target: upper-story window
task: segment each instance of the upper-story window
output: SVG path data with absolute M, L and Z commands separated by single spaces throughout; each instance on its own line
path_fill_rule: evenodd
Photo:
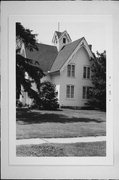
M 75 65 L 71 64 L 73 65 L 68 65 L 67 68 L 67 76 L 70 77 L 75 77 Z
M 86 79 L 90 79 L 90 67 L 84 66 L 83 69 L 83 78 Z
M 63 42 L 65 45 L 66 41 L 66 38 L 63 38 Z

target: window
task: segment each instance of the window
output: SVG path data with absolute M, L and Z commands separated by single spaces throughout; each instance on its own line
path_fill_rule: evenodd
M 67 76 L 70 77 L 75 77 L 75 65 L 68 65 L 67 68 Z
M 83 78 L 86 79 L 90 79 L 90 67 L 88 67 L 84 66 L 83 69 Z
M 70 66 L 72 67 L 72 77 L 75 77 L 75 65 Z
M 72 85 L 67 85 L 66 88 L 66 97 L 69 98 L 74 98 L 74 86 Z
M 87 70 L 87 78 L 90 79 L 90 67 L 88 67 Z
M 90 99 L 91 97 L 90 93 L 90 89 L 92 89 L 92 87 L 84 86 L 83 89 L 83 99 Z
M 63 42 L 65 45 L 66 41 L 66 38 L 63 38 Z
M 83 74 L 83 78 L 86 78 L 86 67 L 84 67 Z
M 71 65 L 68 65 L 67 70 L 67 74 L 69 78 L 71 75 Z

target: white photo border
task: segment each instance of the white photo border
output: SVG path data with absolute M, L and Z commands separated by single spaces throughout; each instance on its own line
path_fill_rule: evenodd
M 34 1 L 27 2 L 29 1 L 2 1 L 1 4 L 1 179 L 119 179 L 119 120 L 118 122 L 119 116 L 119 82 L 118 84 L 119 76 L 119 61 L 118 57 L 119 49 L 119 1 L 79 1 L 40 1 L 38 2 Z M 86 15 L 88 16 L 93 15 L 109 16 L 112 17 L 112 22 L 108 23 L 112 26 L 111 30 L 109 27 L 110 35 L 112 30 L 112 36 L 110 37 L 108 42 L 112 42 L 114 44 L 108 44 L 110 48 L 111 52 L 111 57 L 108 57 L 108 52 L 106 57 L 110 60 L 108 64 L 109 68 L 107 80 L 110 85 L 109 91 L 111 88 L 111 94 L 107 91 L 108 96 L 111 100 L 111 103 L 107 103 L 110 108 L 110 112 L 109 113 L 111 122 L 109 122 L 110 128 L 107 125 L 107 132 L 109 128 L 109 132 L 108 137 L 110 140 L 107 145 L 111 145 L 111 149 L 108 149 L 109 153 L 111 153 L 111 159 L 107 162 L 102 165 L 71 165 L 71 161 L 69 165 L 58 165 L 60 166 L 52 165 L 39 165 L 39 163 L 32 164 L 34 165 L 29 164 L 26 156 L 24 160 L 28 163 L 22 163 L 16 162 L 15 156 L 12 157 L 12 149 L 14 152 L 14 144 L 9 144 L 15 141 L 15 137 L 11 140 L 12 135 L 14 136 L 14 130 L 15 126 L 12 127 L 10 120 L 14 116 L 11 111 L 9 115 L 9 110 L 10 106 L 9 101 L 9 86 L 11 88 L 13 85 L 14 77 L 9 77 L 9 65 L 12 67 L 13 71 L 16 71 L 12 64 L 15 59 L 10 62 L 10 56 L 9 51 L 10 45 L 14 57 L 16 52 L 12 49 L 13 45 L 11 45 L 8 37 L 10 34 L 9 20 L 11 16 L 36 15 L 53 15 Z M 9 78 L 12 80 L 11 87 L 9 82 Z M 13 97 L 13 92 L 10 96 Z M 106 164 L 113 164 L 111 165 L 104 165 Z M 11 137 L 8 136 L 12 133 Z M 11 26 L 11 31 L 13 28 Z

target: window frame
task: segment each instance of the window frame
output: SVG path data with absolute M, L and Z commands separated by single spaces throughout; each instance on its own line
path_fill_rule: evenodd
M 88 86 L 83 86 L 82 89 L 82 99 L 85 100 L 91 99 L 90 95 L 89 94 L 89 90 L 94 87 Z
M 74 89 L 74 85 L 70 84 L 66 85 L 66 98 L 69 99 L 74 99 L 74 94 L 75 90 Z M 69 87 L 69 91 L 68 89 Z
M 67 67 L 67 77 L 71 77 L 74 78 L 75 76 L 75 64 L 68 64 Z M 70 67 L 70 68 L 69 69 L 69 67 Z
M 83 79 L 90 79 L 91 77 L 91 67 L 86 65 L 84 66 L 83 67 Z
M 66 44 L 66 39 L 67 38 L 63 37 L 63 44 Z M 65 42 L 64 43 L 64 41 L 65 41 Z

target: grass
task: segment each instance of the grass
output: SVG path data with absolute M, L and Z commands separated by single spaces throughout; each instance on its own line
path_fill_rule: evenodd
M 84 136 L 82 137 L 91 136 L 101 136 L 106 135 L 106 116 L 105 112 L 90 110 L 78 110 L 64 109 L 61 111 L 45 111 L 35 110 L 29 111 L 21 110 L 17 111 L 16 116 L 16 123 L 17 121 L 16 127 L 16 131 L 17 139 L 32 138 L 52 138 L 57 137 L 55 138 L 72 137 L 79 137 Z
M 80 157 L 87 156 L 106 156 L 106 150 L 105 152 L 106 146 L 106 142 L 93 142 L 91 143 L 84 143 L 66 144 L 52 144 L 34 145 L 23 145 L 17 146 L 16 153 L 17 156 L 23 157 L 30 156 L 35 157 L 48 156 L 52 157 L 70 156 L 82 156 Z

